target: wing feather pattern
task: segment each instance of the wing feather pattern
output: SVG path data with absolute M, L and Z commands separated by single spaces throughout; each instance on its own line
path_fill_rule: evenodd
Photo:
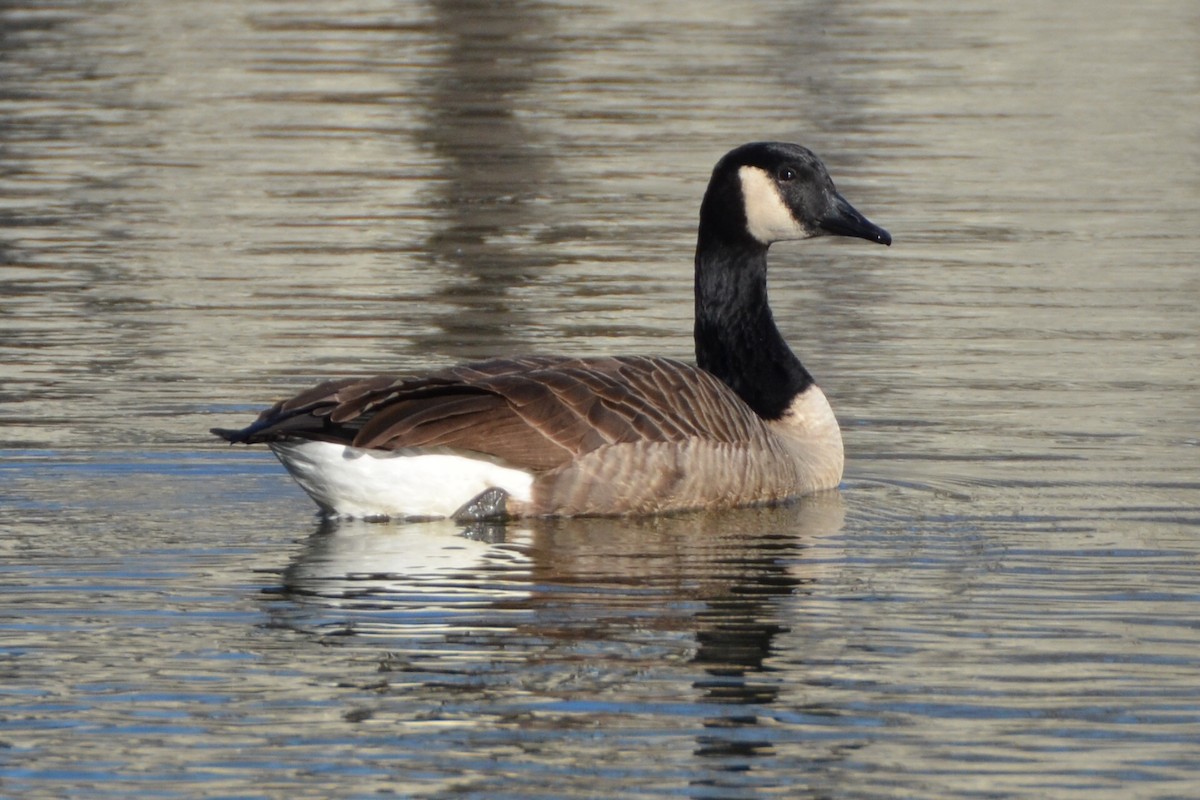
M 671 359 L 639 357 L 585 358 L 531 357 L 493 360 L 448 368 L 419 378 L 384 376 L 327 382 L 267 409 L 252 426 L 240 431 L 217 431 L 229 441 L 252 443 L 295 437 L 337 442 L 363 448 L 394 450 L 406 448 L 441 447 L 483 453 L 521 468 L 544 470 L 556 468 L 605 446 L 641 442 L 678 443 L 697 438 L 716 443 L 744 443 L 761 435 L 761 422 L 722 382 L 696 367 Z

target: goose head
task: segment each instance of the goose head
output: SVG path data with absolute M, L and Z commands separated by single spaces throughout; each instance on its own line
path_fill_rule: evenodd
M 830 235 L 861 238 L 886 245 L 891 245 L 891 234 L 863 217 L 837 190 L 824 164 L 811 150 L 796 144 L 773 142 L 757 142 L 741 146 L 727 153 L 716 165 L 701 207 L 701 231 L 726 242 L 765 248 L 775 241 L 798 240 Z

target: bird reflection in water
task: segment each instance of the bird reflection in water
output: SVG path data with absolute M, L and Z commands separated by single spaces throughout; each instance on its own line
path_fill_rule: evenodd
M 377 675 L 403 673 L 405 692 L 423 682 L 423 692 L 443 695 L 452 689 L 475 693 L 479 716 L 538 729 L 591 724 L 611 725 L 615 717 L 643 714 L 651 705 L 669 715 L 662 724 L 692 728 L 698 764 L 693 783 L 700 789 L 745 781 L 756 760 L 774 755 L 772 717 L 802 710 L 780 707 L 781 695 L 796 697 L 785 671 L 775 671 L 771 662 L 787 645 L 786 634 L 803 625 L 801 596 L 820 575 L 821 565 L 838 561 L 826 548 L 837 544 L 843 516 L 842 498 L 836 492 L 813 496 L 791 506 L 641 519 L 565 519 L 464 527 L 448 522 L 411 524 L 323 523 L 308 539 L 303 550 L 285 570 L 271 613 L 276 624 L 321 637 L 322 644 L 378 648 Z

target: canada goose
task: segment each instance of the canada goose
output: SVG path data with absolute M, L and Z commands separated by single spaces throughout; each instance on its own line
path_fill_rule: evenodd
M 858 237 L 890 246 L 891 235 L 862 216 L 838 193 L 823 163 L 808 148 L 786 143 L 750 143 L 730 151 L 716 165 L 701 205 L 695 264 L 695 366 L 668 358 L 535 356 L 496 359 L 438 370 L 420 377 L 383 376 L 329 381 L 273 406 L 245 429 L 211 431 L 231 443 L 267 443 L 291 474 L 327 515 L 373 518 L 500 518 L 546 516 L 649 514 L 778 502 L 839 485 L 844 453 L 839 427 L 825 396 L 780 335 L 767 301 L 767 250 L 772 242 L 830 235 Z

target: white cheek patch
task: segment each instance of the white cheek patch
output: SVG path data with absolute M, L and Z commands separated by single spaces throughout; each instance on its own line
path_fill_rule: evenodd
M 742 166 L 738 172 L 744 200 L 748 231 L 752 237 L 765 245 L 777 241 L 810 238 L 813 234 L 796 219 L 785 203 L 774 181 L 766 171 L 758 167 Z

